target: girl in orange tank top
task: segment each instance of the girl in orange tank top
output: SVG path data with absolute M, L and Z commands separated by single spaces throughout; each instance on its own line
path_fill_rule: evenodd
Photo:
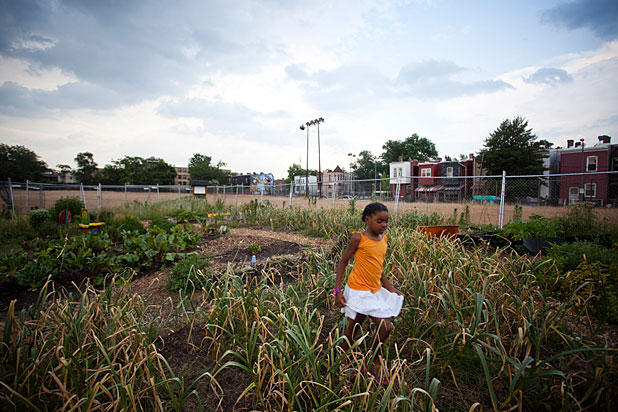
M 388 209 L 382 203 L 371 203 L 365 207 L 362 217 L 363 221 L 367 226 L 363 232 L 354 233 L 337 267 L 335 286 L 333 290 L 337 304 L 341 307 L 341 311 L 349 318 L 345 333 L 347 339 L 343 345 L 345 350 L 349 349 L 350 342 L 354 341 L 354 334 L 367 316 L 377 325 L 374 349 L 380 344 L 385 342 L 393 328 L 390 318 L 398 315 L 402 307 L 404 298 L 402 293 L 393 287 L 384 274 L 383 265 L 387 247 L 387 239 L 384 233 L 388 226 Z M 375 355 L 373 364 L 369 368 L 369 373 L 375 376 L 379 376 L 382 383 L 389 383 L 380 370 L 379 358 Z M 344 290 L 340 290 L 348 262 L 354 255 L 354 265 Z

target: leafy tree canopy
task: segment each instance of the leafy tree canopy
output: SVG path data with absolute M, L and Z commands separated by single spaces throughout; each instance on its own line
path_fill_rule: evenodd
M 307 168 L 302 168 L 300 164 L 295 164 L 295 163 L 288 167 L 288 176 L 285 180 L 286 183 L 290 183 L 294 181 L 294 176 L 306 176 L 307 172 Z M 309 169 L 309 173 L 307 173 L 311 176 L 317 176 L 318 172 L 317 170 Z
M 352 169 L 356 178 L 361 180 L 366 179 L 374 179 L 374 175 L 379 178 L 386 168 L 386 165 L 377 158 L 373 156 L 371 152 L 366 150 L 362 150 L 359 154 L 356 162 L 352 165 Z
M 94 160 L 93 154 L 89 152 L 81 152 L 76 155 L 75 160 L 77 167 L 75 173 L 75 177 L 78 182 L 85 184 L 93 184 L 98 183 L 96 178 L 97 168 L 97 164 Z
M 120 179 L 119 183 L 137 184 L 140 185 L 154 184 L 169 185 L 174 183 L 174 178 L 176 174 L 174 167 L 165 162 L 163 159 L 151 157 L 145 159 L 137 156 L 125 156 L 124 158 L 113 162 L 114 166 L 119 171 L 113 172 L 107 165 L 102 172 L 108 172 L 111 176 L 118 176 Z
M 46 163 L 39 159 L 35 152 L 23 146 L 18 145 L 10 146 L 3 143 L 0 146 L 0 180 L 8 180 L 9 177 L 14 182 L 24 182 L 28 180 L 40 182 L 42 173 L 48 170 Z
M 511 120 L 507 119 L 502 122 L 499 127 L 486 138 L 481 154 L 483 159 L 483 164 L 489 175 L 498 175 L 505 171 L 509 175 L 542 174 L 545 169 L 543 162 L 544 155 L 542 151 L 552 146 L 550 142 L 543 140 L 537 141 L 537 137 L 528 126 L 528 122 L 522 117 L 518 116 Z
M 215 165 L 211 164 L 212 158 L 208 156 L 197 153 L 190 159 L 188 167 L 191 181 L 196 180 L 206 180 L 210 184 L 227 184 L 229 180 L 228 172 L 221 169 L 221 167 L 225 166 L 225 163 L 220 161 Z
M 392 140 L 388 140 L 382 147 L 384 151 L 381 157 L 385 164 L 387 164 L 398 161 L 399 156 L 403 157 L 403 159 L 416 159 L 421 160 L 438 157 L 438 153 L 435 147 L 435 144 L 425 137 L 420 137 L 415 133 L 403 140 L 404 141 Z

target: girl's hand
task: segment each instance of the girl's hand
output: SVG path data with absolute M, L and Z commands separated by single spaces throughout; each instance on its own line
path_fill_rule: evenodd
M 344 296 L 343 292 L 339 292 L 336 296 L 335 294 L 335 300 L 337 304 L 341 307 L 345 307 L 347 304 L 347 302 Z
M 405 297 L 404 293 L 403 293 L 397 289 L 393 288 L 390 292 L 395 293 L 401 296 L 404 296 L 404 299 Z

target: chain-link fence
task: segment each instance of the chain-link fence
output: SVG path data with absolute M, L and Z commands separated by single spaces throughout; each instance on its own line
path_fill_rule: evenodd
M 238 205 L 257 199 L 270 202 L 277 207 L 293 205 L 304 206 L 346 208 L 352 205 L 359 208 L 372 201 L 382 201 L 394 212 L 411 210 L 425 214 L 437 214 L 455 220 L 475 225 L 490 224 L 498 226 L 512 219 L 515 214 L 520 214 L 525 219 L 534 214 L 553 216 L 565 214 L 568 205 L 585 202 L 596 204 L 598 213 L 618 225 L 618 172 L 595 172 L 580 174 L 517 176 L 474 176 L 400 177 L 381 179 L 355 180 L 342 180 L 334 182 L 304 182 L 257 187 L 244 185 L 209 186 L 206 191 L 207 200 L 213 202 L 218 201 Z M 9 209 L 24 211 L 51 208 L 56 200 L 67 197 L 77 197 L 88 210 L 115 207 L 136 202 L 152 204 L 160 201 L 193 197 L 192 188 L 187 186 L 169 185 L 100 185 L 56 184 L 0 181 L 0 198 Z

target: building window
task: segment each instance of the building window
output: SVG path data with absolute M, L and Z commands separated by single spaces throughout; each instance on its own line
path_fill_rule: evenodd
M 587 159 L 586 164 L 587 162 L 586 169 L 588 172 L 592 172 L 597 171 L 597 163 L 598 157 L 596 156 L 588 156 Z
M 447 167 L 446 170 L 446 177 L 453 177 L 453 167 Z
M 431 177 L 431 168 L 424 168 L 422 169 L 421 170 L 421 177 Z
M 596 197 L 596 183 L 586 183 L 585 186 L 585 196 L 593 198 Z

